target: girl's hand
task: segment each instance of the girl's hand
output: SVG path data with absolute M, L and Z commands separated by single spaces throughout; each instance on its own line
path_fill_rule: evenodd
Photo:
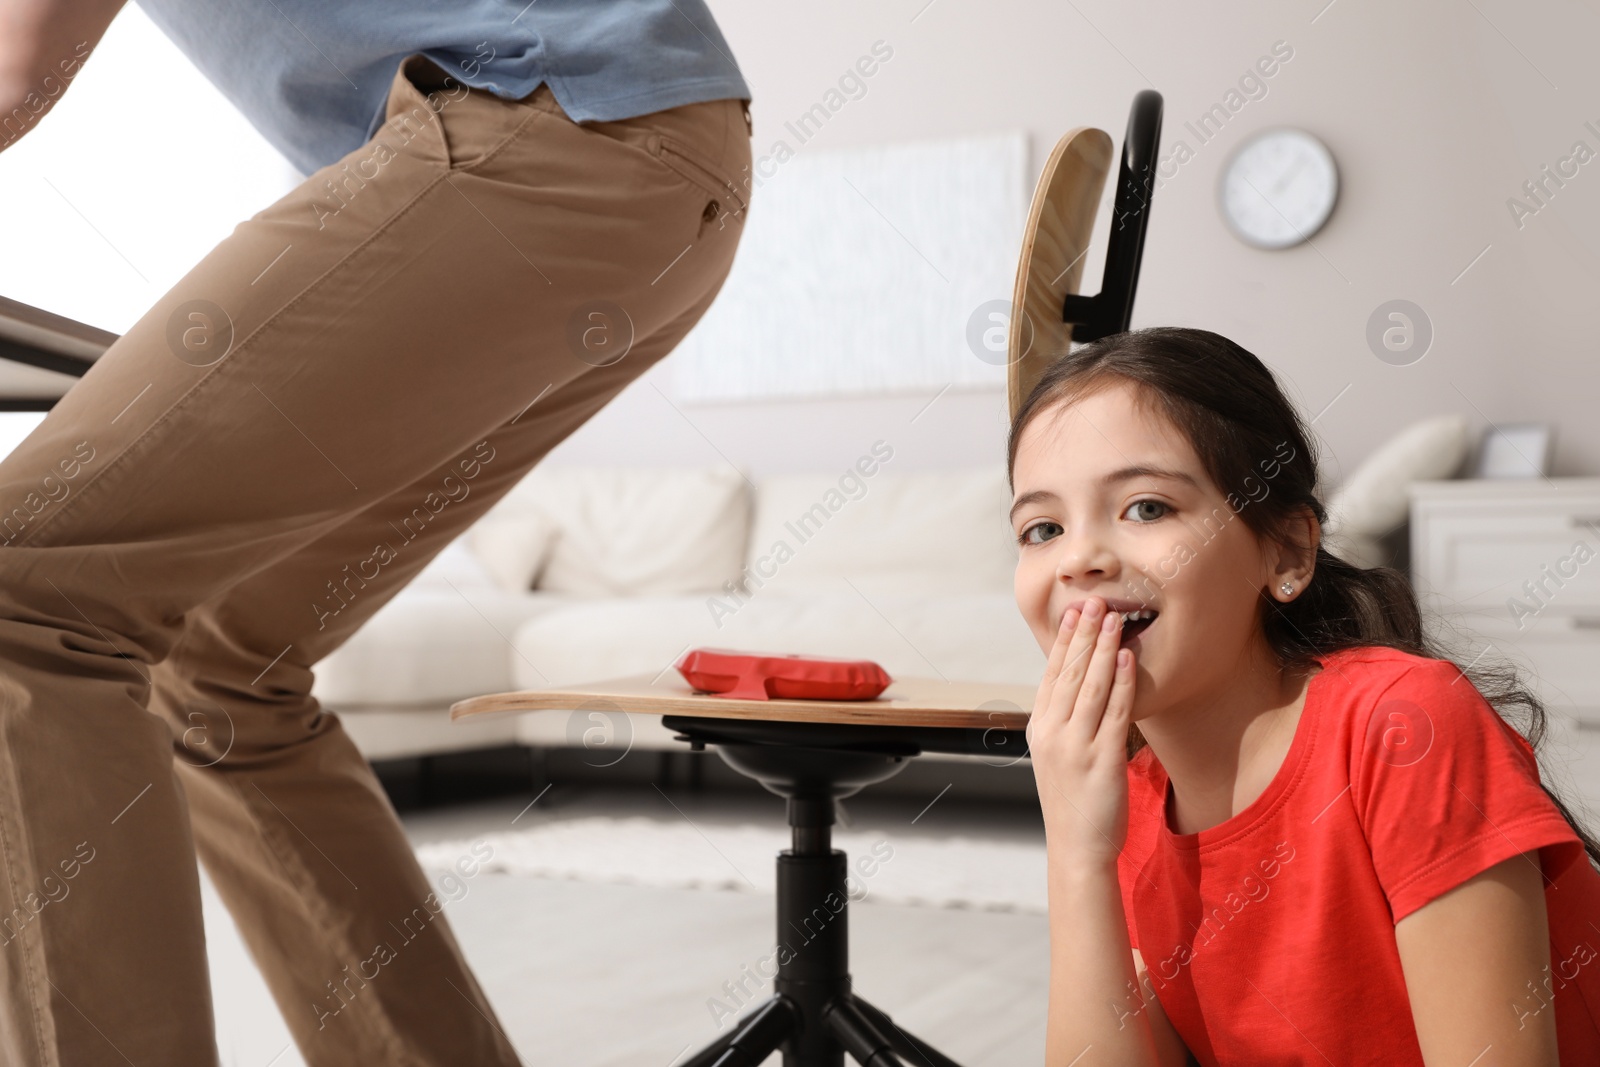
M 1039 688 L 1027 731 L 1032 763 L 1045 820 L 1049 850 L 1064 856 L 1114 863 L 1125 841 L 1128 825 L 1126 738 L 1134 695 L 1135 673 L 1132 651 L 1119 649 L 1121 616 L 1106 610 L 1103 599 L 1090 597 L 1081 615 L 1075 607 L 1066 612 Z

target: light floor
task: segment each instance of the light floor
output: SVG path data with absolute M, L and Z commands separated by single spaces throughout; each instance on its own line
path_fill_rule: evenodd
M 484 873 L 471 880 L 468 894 L 448 906 L 447 915 L 508 1035 L 526 1064 L 569 1067 L 667 1067 L 719 1033 L 708 1001 L 732 1002 L 722 987 L 772 949 L 774 938 L 773 898 L 753 894 L 555 881 Z M 1042 1060 L 1048 956 L 1044 915 L 893 906 L 868 901 L 850 908 L 854 987 L 904 1026 L 969 1067 L 1005 1067 Z M 229 1067 L 294 1067 L 303 1063 L 224 910 L 208 887 L 207 920 L 222 1062 Z M 783 822 L 782 801 L 763 794 L 672 794 L 677 811 L 652 789 L 604 791 L 558 786 L 517 819 L 518 829 L 538 820 L 601 815 L 637 815 L 708 823 Z M 961 805 L 956 798 L 902 798 L 872 799 L 869 794 L 846 802 L 846 815 L 930 835 L 977 832 L 1013 840 L 1042 841 L 1040 828 L 1004 805 Z M 403 817 L 415 843 L 464 838 L 509 827 L 529 797 L 420 811 Z

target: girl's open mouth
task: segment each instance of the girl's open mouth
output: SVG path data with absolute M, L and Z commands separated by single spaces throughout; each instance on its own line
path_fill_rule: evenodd
M 1126 648 L 1137 648 L 1139 640 L 1144 631 L 1152 624 L 1159 613 L 1152 609 L 1141 609 L 1122 613 L 1123 619 L 1119 647 Z

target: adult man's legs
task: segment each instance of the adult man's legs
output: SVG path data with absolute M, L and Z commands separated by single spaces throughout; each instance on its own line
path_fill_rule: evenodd
M 414 576 L 434 555 L 496 502 L 548 451 L 675 345 L 701 313 L 699 307 L 635 347 L 622 362 L 588 371 L 441 467 L 300 551 L 234 587 L 191 614 L 180 644 L 154 670 L 152 704 L 170 723 L 199 853 L 236 920 L 309 1065 L 343 1065 L 382 1053 L 385 1063 L 517 1063 L 491 1008 L 463 960 L 445 917 L 380 786 L 333 714 L 323 712 L 310 694 L 313 665 L 336 648 Z
M 568 344 L 568 324 L 598 300 L 623 311 L 640 339 L 656 337 L 710 297 L 726 271 L 742 220 L 714 212 L 718 171 L 736 179 L 748 149 L 736 102 L 695 105 L 595 130 L 570 123 L 545 90 L 517 103 L 462 90 L 433 115 L 410 80 L 397 76 L 387 122 L 370 143 L 238 228 L 125 335 L 0 468 L 0 943 L 0 1060 L 20 1064 L 120 1062 L 215 1063 L 192 837 L 167 723 L 145 712 L 154 667 L 170 654 L 192 616 L 205 640 L 230 641 L 224 595 L 294 557 L 340 569 L 335 532 L 463 456 L 553 384 L 548 400 L 600 369 Z M 323 877 L 295 866 L 284 835 L 323 832 L 287 820 L 254 847 L 279 859 L 278 887 Z M 666 158 L 650 120 L 670 128 L 705 167 Z M 273 772 L 273 732 L 248 723 L 239 737 Z M 349 754 L 334 757 L 322 786 L 348 787 Z M 298 764 L 292 804 L 317 792 L 309 764 Z M 293 702 L 293 685 L 251 707 L 271 717 Z M 327 909 L 315 921 L 336 931 L 351 920 Z M 253 681 L 223 674 L 209 679 L 242 692 Z M 253 784 L 251 805 L 277 799 Z M 361 1046 L 367 1057 L 385 1057 L 391 1048 Z

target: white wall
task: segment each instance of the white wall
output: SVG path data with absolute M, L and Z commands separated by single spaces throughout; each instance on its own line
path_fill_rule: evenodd
M 1555 474 L 1600 473 L 1600 354 L 1592 330 L 1600 215 L 1600 161 L 1586 165 L 1519 231 L 1505 201 L 1582 139 L 1600 153 L 1600 138 L 1582 123 L 1600 120 L 1600 78 L 1588 48 L 1600 35 L 1600 16 L 1582 6 L 1549 2 L 1411 0 L 1403 5 L 1364 0 L 1206 4 L 1104 0 L 906 0 L 869 4 L 832 0 L 793 5 L 710 0 L 752 89 L 756 152 L 761 155 L 877 39 L 889 41 L 895 55 L 802 151 L 1020 128 L 1032 131 L 1034 173 L 1059 135 L 1076 124 L 1105 128 L 1120 146 L 1132 96 L 1150 86 L 1166 97 L 1163 155 L 1182 137 L 1197 151 L 1157 192 L 1133 324 L 1199 326 L 1229 335 L 1278 370 L 1309 417 L 1351 386 L 1317 423 L 1337 476 L 1411 419 L 1460 410 L 1478 424 L 1544 420 L 1557 423 Z M 899 469 L 1003 461 L 1004 399 L 999 391 L 845 401 L 670 407 L 670 359 L 553 454 L 551 462 L 717 462 L 715 449 L 750 472 L 840 466 L 880 437 L 893 442 Z M 1277 253 L 1252 250 L 1228 234 L 1214 207 L 1216 179 L 1229 151 L 1253 131 L 1276 123 L 1305 127 L 1328 143 L 1341 167 L 1341 202 L 1313 244 Z M 1420 304 L 1435 326 L 1434 346 L 1417 364 L 1398 368 L 1378 361 L 1364 341 L 1367 318 L 1378 305 L 1397 297 Z M 1249 65 L 1283 39 L 1295 56 L 1203 147 L 1183 127 L 1223 97 Z M 1090 252 L 1086 288 L 1097 290 L 1104 236 Z

